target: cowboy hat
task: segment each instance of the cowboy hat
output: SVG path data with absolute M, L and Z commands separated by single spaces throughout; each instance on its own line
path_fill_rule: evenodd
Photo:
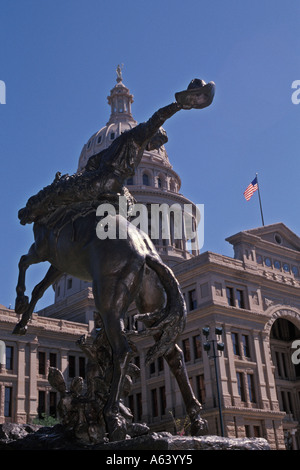
M 212 81 L 206 84 L 204 80 L 197 79 L 193 79 L 188 86 L 187 90 L 175 93 L 175 97 L 177 102 L 183 106 L 183 109 L 192 109 L 190 108 L 200 109 L 204 108 L 208 106 L 212 103 L 215 91 L 215 83 Z

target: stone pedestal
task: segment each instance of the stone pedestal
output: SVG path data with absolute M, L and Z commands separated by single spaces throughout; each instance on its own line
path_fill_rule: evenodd
M 167 432 L 157 433 L 153 433 L 138 437 L 122 441 L 90 445 L 83 444 L 74 439 L 69 433 L 66 433 L 61 425 L 57 425 L 52 427 L 42 427 L 31 425 L 22 425 L 9 423 L 0 425 L 0 450 L 85 450 L 100 450 L 115 456 L 121 455 L 123 451 L 131 451 L 132 455 L 141 451 L 151 451 L 153 456 L 157 450 L 161 455 L 165 451 L 178 453 L 187 451 L 210 450 L 270 450 L 270 446 L 266 440 L 262 438 L 228 438 L 216 436 L 204 436 L 200 437 L 182 436 L 174 436 Z M 146 459 L 147 454 L 144 454 Z

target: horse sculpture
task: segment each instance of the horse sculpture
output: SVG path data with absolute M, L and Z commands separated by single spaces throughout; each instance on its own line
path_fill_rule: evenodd
M 56 177 L 53 183 L 28 201 L 27 206 L 18 212 L 22 224 L 34 222 L 34 243 L 27 254 L 20 258 L 15 311 L 23 316 L 12 333 L 24 334 L 37 302 L 48 288 L 65 272 L 82 280 L 91 281 L 96 308 L 99 313 L 112 353 L 113 368 L 109 395 L 103 411 L 107 432 L 111 441 L 126 439 L 126 423 L 120 412 L 120 400 L 126 374 L 133 354 L 127 335 L 141 333 L 136 331 L 126 332 L 125 323 L 126 313 L 131 303 L 135 302 L 139 312 L 135 318 L 144 323 L 146 329 L 142 334 L 153 335 L 154 343 L 147 353 L 146 364 L 163 355 L 179 385 L 191 423 L 191 432 L 195 435 L 207 433 L 207 422 L 200 417 L 201 405 L 194 396 L 187 375 L 182 352 L 176 343 L 178 337 L 184 329 L 186 317 L 186 307 L 179 285 L 171 269 L 162 261 L 149 237 L 120 214 L 112 217 L 117 233 L 126 231 L 127 237 L 99 239 L 96 233 L 96 227 L 98 222 L 97 207 L 103 201 L 115 201 L 118 194 L 126 194 L 129 207 L 133 200 L 123 185 L 125 179 L 132 175 L 139 163 L 145 148 L 155 148 L 167 140 L 160 125 L 180 109 L 203 108 L 211 104 L 214 94 L 214 82 L 207 84 L 196 79 L 187 91 L 175 95 L 177 101 L 157 111 L 147 123 L 143 123 L 118 137 L 109 148 L 91 158 L 83 172 L 72 176 Z M 50 267 L 43 280 L 33 288 L 30 302 L 25 293 L 25 273 L 30 265 L 48 260 Z

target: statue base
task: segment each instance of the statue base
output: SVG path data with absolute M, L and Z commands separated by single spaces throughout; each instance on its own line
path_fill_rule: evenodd
M 106 451 L 105 455 L 112 455 L 114 459 L 118 459 L 123 451 L 128 455 L 128 451 L 132 451 L 133 456 L 139 453 L 147 460 L 148 453 L 144 451 L 150 451 L 153 456 L 157 450 L 161 455 L 166 451 L 173 453 L 184 454 L 191 451 L 206 450 L 270 450 L 270 446 L 266 440 L 262 438 L 229 438 L 209 435 L 200 437 L 184 436 L 176 436 L 166 432 L 153 433 L 121 441 L 89 445 L 81 443 L 73 437 L 70 433 L 65 431 L 62 425 L 56 425 L 52 427 L 44 427 L 33 425 L 5 423 L 0 425 L 0 450 L 30 450 L 34 451 L 55 450 L 99 450 Z

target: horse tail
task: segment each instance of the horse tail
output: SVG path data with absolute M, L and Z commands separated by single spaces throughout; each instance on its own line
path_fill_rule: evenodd
M 158 258 L 152 255 L 146 255 L 146 265 L 152 269 L 157 275 L 166 293 L 167 298 L 165 307 L 161 310 L 150 313 L 138 315 L 139 320 L 143 322 L 148 330 L 148 333 L 153 334 L 156 343 L 149 349 L 146 355 L 146 365 L 153 361 L 159 357 L 168 354 L 173 349 L 177 339 L 184 329 L 186 321 L 186 305 L 178 282 L 171 269 Z

